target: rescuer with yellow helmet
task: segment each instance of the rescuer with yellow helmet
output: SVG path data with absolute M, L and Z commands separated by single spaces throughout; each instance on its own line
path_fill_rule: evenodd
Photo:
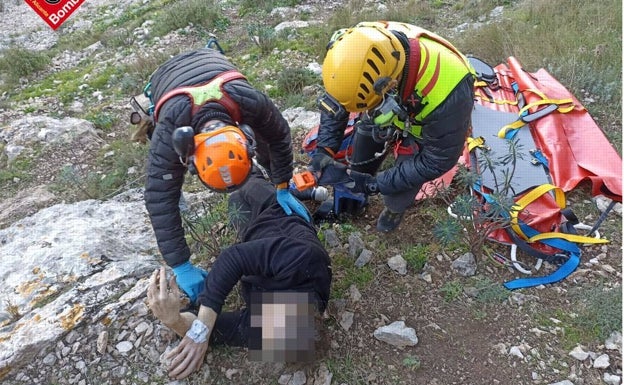
M 427 30 L 405 23 L 380 21 L 376 22 L 362 22 L 353 27 L 336 31 L 329 42 L 322 69 L 323 84 L 326 92 L 318 101 L 321 115 L 316 154 L 312 158 L 311 168 L 319 173 L 333 161 L 332 156 L 340 147 L 351 113 L 359 113 L 348 170 L 352 183 L 348 185 L 353 193 L 374 194 L 378 192 L 382 194 L 385 206 L 377 221 L 377 230 L 386 232 L 394 230 L 400 223 L 407 208 L 414 203 L 414 199 L 423 184 L 441 176 L 455 165 L 462 152 L 469 127 L 473 103 L 474 71 L 465 56 L 445 39 Z M 392 168 L 376 173 L 390 149 L 394 150 L 395 163 Z

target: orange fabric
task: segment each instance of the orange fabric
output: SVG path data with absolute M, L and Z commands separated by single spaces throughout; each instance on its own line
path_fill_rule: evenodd
M 581 181 L 589 181 L 592 186 L 592 196 L 604 195 L 618 202 L 622 202 L 622 159 L 583 106 L 571 93 L 544 69 L 540 69 L 534 73 L 525 72 L 517 59 L 510 57 L 506 64 L 500 64 L 494 68 L 498 79 L 498 87 L 484 87 L 475 89 L 475 94 L 486 97 L 476 97 L 476 102 L 488 108 L 518 114 L 519 110 L 511 84 L 516 81 L 521 91 L 531 89 L 540 91 L 550 99 L 572 99 L 575 105 L 573 110 L 566 113 L 554 112 L 532 122 L 519 130 L 530 130 L 536 146 L 547 159 L 552 183 L 566 192 L 573 190 Z M 529 226 L 542 233 L 559 231 L 558 227 L 565 220 L 552 194 L 544 194 L 519 213 L 518 218 Z M 454 168 L 439 178 L 424 185 L 416 197 L 416 201 L 435 195 L 437 186 L 450 184 L 458 169 Z M 509 244 L 513 243 L 504 230 L 498 230 L 489 235 L 490 239 Z M 552 255 L 556 250 L 540 242 L 536 242 L 531 245 L 541 251 Z M 539 96 L 533 92 L 523 92 L 527 105 L 540 100 Z M 459 161 L 462 164 L 471 164 L 467 145 Z M 518 200 L 523 194 L 513 198 Z
M 566 192 L 573 190 L 579 183 L 586 180 L 592 183 L 592 196 L 604 195 L 618 202 L 622 202 L 622 159 L 581 103 L 562 85 L 544 69 L 540 69 L 534 73 L 525 72 L 517 59 L 510 57 L 507 65 L 501 64 L 495 67 L 501 88 L 497 90 L 487 89 L 496 100 L 516 100 L 511 85 L 513 81 L 517 82 L 520 90 L 538 89 L 551 99 L 559 99 L 572 98 L 576 107 L 566 114 L 555 112 L 545 116 L 529 124 L 536 145 L 548 160 L 552 182 Z M 478 103 L 493 109 L 517 113 L 519 108 L 515 105 L 490 103 L 486 100 L 477 100 Z M 527 105 L 538 100 L 539 96 L 531 92 L 523 92 Z

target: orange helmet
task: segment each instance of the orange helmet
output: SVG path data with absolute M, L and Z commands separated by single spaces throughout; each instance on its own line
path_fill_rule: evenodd
M 376 92 L 375 87 L 378 80 L 385 78 L 389 80 L 399 80 L 406 60 L 404 50 L 398 38 L 390 31 L 382 26 L 363 24 L 349 29 L 337 31 L 333 36 L 323 63 L 322 76 L 325 90 L 349 112 L 360 112 L 373 108 L 382 101 L 382 96 Z
M 252 148 L 247 138 L 239 128 L 231 125 L 225 125 L 207 132 L 203 132 L 194 136 L 195 149 L 192 158 L 195 172 L 204 185 L 217 192 L 228 192 L 236 190 L 248 179 L 252 166 Z

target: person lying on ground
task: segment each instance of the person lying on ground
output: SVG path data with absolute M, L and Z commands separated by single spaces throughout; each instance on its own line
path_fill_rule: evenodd
M 329 297 L 332 275 L 330 258 L 317 236 L 315 226 L 298 216 L 288 216 L 276 200 L 275 187 L 255 171 L 250 178 L 241 188 L 230 195 L 228 205 L 231 224 L 238 229 L 241 241 L 223 250 L 218 256 L 204 282 L 204 286 L 198 298 L 199 312 L 180 312 L 180 293 L 175 278 L 167 280 L 165 267 L 155 271 L 151 277 L 147 293 L 147 304 L 157 318 L 183 338 L 179 345 L 169 353 L 169 375 L 176 379 L 185 378 L 200 368 L 209 345 L 222 345 L 248 347 L 250 360 L 290 362 L 314 360 L 316 342 L 319 336 L 319 318 L 326 308 Z M 237 310 L 222 312 L 225 299 L 240 280 L 245 307 Z

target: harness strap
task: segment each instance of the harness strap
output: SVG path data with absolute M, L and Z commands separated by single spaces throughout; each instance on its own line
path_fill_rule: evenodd
M 511 139 L 515 134 L 516 130 L 531 122 L 549 114 L 555 111 L 562 113 L 567 113 L 571 111 L 575 108 L 575 104 L 571 98 L 559 99 L 554 99 L 548 98 L 545 94 L 538 90 L 534 89 L 528 89 L 524 92 L 530 92 L 535 94 L 542 99 L 526 104 L 524 102 L 525 98 L 520 90 L 512 84 L 514 90 L 517 96 L 517 104 L 519 108 L 519 119 L 501 128 L 497 137 Z M 544 107 L 538 107 L 546 105 Z
M 183 95 L 188 96 L 191 100 L 192 105 L 191 114 L 193 116 L 200 110 L 203 105 L 209 102 L 216 102 L 220 104 L 225 108 L 232 119 L 237 123 L 241 123 L 241 116 L 238 104 L 223 90 L 223 85 L 228 82 L 237 79 L 246 79 L 246 77 L 236 70 L 231 70 L 222 73 L 205 83 L 196 86 L 180 87 L 169 91 L 159 99 L 154 109 L 154 119 L 156 122 L 158 118 L 157 114 L 164 103 L 174 96 Z M 218 92 L 214 91 L 218 88 Z M 195 100 L 196 96 L 199 100 Z
M 539 259 L 543 259 L 552 263 L 563 263 L 556 271 L 546 276 L 541 277 L 521 278 L 505 282 L 504 285 L 507 289 L 511 290 L 553 283 L 563 280 L 575 270 L 580 263 L 581 252 L 578 246 L 571 242 L 594 243 L 604 243 L 606 240 L 580 236 L 571 237 L 574 234 L 553 233 L 557 236 L 541 238 L 540 232 L 524 223 L 518 221 L 516 210 L 510 210 L 512 226 L 515 220 L 515 228 L 507 228 L 506 230 L 512 241 L 522 250 L 528 254 Z M 518 200 L 519 204 L 525 206 L 544 193 L 554 189 L 556 200 L 559 199 L 558 205 L 562 197 L 565 205 L 565 198 L 562 191 L 558 194 L 556 186 L 545 184 L 536 188 Z M 549 246 L 563 251 L 563 254 L 548 255 L 532 248 L 529 243 L 534 241 L 539 241 Z M 496 204 L 490 195 L 481 190 L 480 184 L 476 183 L 473 187 L 486 201 Z M 506 216 L 503 211 L 502 215 Z
M 485 139 L 481 136 L 475 138 L 471 137 L 466 137 L 467 147 L 469 152 L 473 151 L 477 147 L 481 148 L 488 149 L 486 145 L 485 144 Z
M 551 184 L 544 184 L 535 188 L 516 201 L 516 203 L 510 212 L 511 218 L 511 228 L 523 239 L 529 243 L 540 241 L 555 239 L 564 239 L 571 242 L 592 244 L 605 243 L 609 242 L 605 239 L 597 239 L 592 237 L 558 232 L 548 232 L 542 233 L 536 232 L 529 236 L 522 230 L 526 227 L 521 227 L 518 217 L 519 212 L 523 210 L 531 203 L 536 200 L 542 195 L 550 191 L 554 192 L 555 201 L 561 210 L 565 208 L 565 196 L 563 190 Z

